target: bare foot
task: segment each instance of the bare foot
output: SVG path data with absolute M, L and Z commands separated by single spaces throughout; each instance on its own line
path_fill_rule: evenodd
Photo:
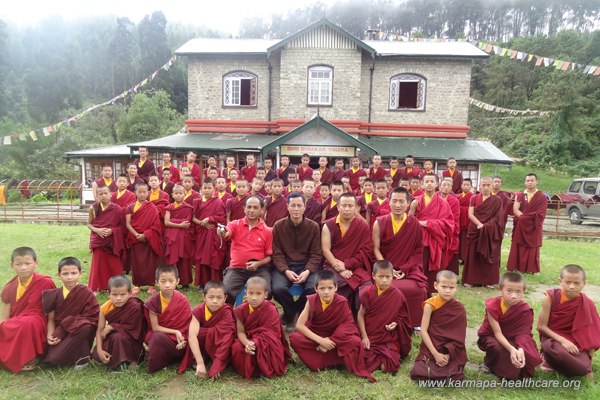
M 463 283 L 463 286 L 466 288 L 471 288 L 472 286 L 472 285 L 465 283 Z
M 594 377 L 593 372 L 588 372 L 590 373 L 587 373 L 584 377 L 592 381 L 594 380 Z
M 40 363 L 41 359 L 40 357 L 36 357 L 22 367 L 21 370 L 22 371 L 31 371 Z

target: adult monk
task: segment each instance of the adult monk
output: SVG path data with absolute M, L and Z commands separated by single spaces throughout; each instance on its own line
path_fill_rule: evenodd
M 268 227 L 273 227 L 276 222 L 288 216 L 288 211 L 286 199 L 282 194 L 283 190 L 283 180 L 277 178 L 272 181 L 272 191 L 271 196 L 267 197 L 266 202 L 266 209 L 265 222 Z
M 116 181 L 113 176 L 112 166 L 107 164 L 106 165 L 102 165 L 101 170 L 101 177 L 92 183 L 92 188 L 91 186 L 93 197 L 94 197 L 94 201 L 98 202 L 97 193 L 96 191 L 98 187 L 103 186 L 108 186 L 111 192 L 116 192 L 117 190 Z
M 540 249 L 542 245 L 542 237 L 543 225 L 547 209 L 547 199 L 544 193 L 537 189 L 538 179 L 536 174 L 531 173 L 526 176 L 525 181 L 526 190 L 522 193 L 518 193 L 513 207 L 514 219 L 514 223 L 511 247 L 507 264 L 507 269 L 512 271 L 517 270 L 523 273 L 540 273 Z
M 463 180 L 462 188 L 461 186 L 462 192 L 457 197 L 459 202 L 460 210 L 460 216 L 459 253 L 458 255 L 460 260 L 464 260 L 466 254 L 467 244 L 467 233 L 470 222 L 468 216 L 468 212 L 472 196 L 474 195 L 472 191 L 472 182 L 470 178 L 467 178 Z
M 452 182 L 449 178 L 445 178 L 441 184 L 439 193 L 440 197 L 447 201 L 451 209 L 454 223 L 454 227 L 448 243 L 447 264 L 446 269 L 450 270 L 458 275 L 459 273 L 459 261 L 458 257 L 459 247 L 460 223 L 460 205 L 458 200 L 451 191 L 452 187 Z
M 202 180 L 201 176 L 202 174 L 202 170 L 196 162 L 197 154 L 195 151 L 192 150 L 187 153 L 186 157 L 186 161 L 181 166 L 181 168 L 186 167 L 189 169 L 189 174 L 193 177 L 195 182 L 199 185 Z
M 171 173 L 170 177 L 170 181 L 174 184 L 178 184 L 180 181 L 180 174 L 178 169 L 172 163 L 172 158 L 170 153 L 166 152 L 162 154 L 162 158 L 163 162 L 162 165 L 158 166 L 155 173 L 159 176 L 163 176 L 164 169 L 169 169 Z
M 502 190 L 502 181 L 503 183 L 502 177 L 498 176 L 494 176 L 492 179 L 492 194 L 500 197 L 503 202 L 504 206 L 503 229 L 503 233 L 504 233 L 509 214 L 510 215 L 513 215 L 512 208 L 513 204 L 512 197 L 511 193 Z
M 468 213 L 470 222 L 467 235 L 467 251 L 465 256 L 462 283 L 467 287 L 474 285 L 484 285 L 492 289 L 499 281 L 500 258 L 502 234 L 503 202 L 499 197 L 491 194 L 492 178 L 483 176 L 480 180 L 480 192 L 472 198 Z
M 148 177 L 152 174 L 156 173 L 156 169 L 154 164 L 152 160 L 148 158 L 148 149 L 144 146 L 140 146 L 138 149 L 139 158 L 134 161 L 134 163 L 137 167 L 137 175 L 147 183 L 148 181 Z
M 340 196 L 338 207 L 339 215 L 326 221 L 323 226 L 321 239 L 323 255 L 325 259 L 324 268 L 334 270 L 338 285 L 338 293 L 348 299 L 351 305 L 353 302 L 358 310 L 358 300 L 356 293 L 359 287 L 371 282 L 371 269 L 373 258 L 372 254 L 373 244 L 370 238 L 370 229 L 365 220 L 356 214 L 357 201 L 355 195 L 345 193 Z
M 217 224 L 226 224 L 226 218 L 225 207 L 220 199 L 214 196 L 214 186 L 213 182 L 210 178 L 206 178 L 202 185 L 202 196 L 194 201 L 193 205 L 194 209 L 194 214 L 193 221 L 196 227 L 195 243 L 194 250 L 194 257 L 196 268 L 194 284 L 202 287 L 211 280 L 222 280 L 222 266 L 225 249 L 225 243 L 217 233 Z
M 398 171 L 399 175 L 398 181 L 404 179 L 410 180 L 414 177 L 420 177 L 421 171 L 419 168 L 414 166 L 414 157 L 411 155 L 407 155 L 405 158 L 404 166 Z
M 389 260 L 394 268 L 392 285 L 400 290 L 406 299 L 410 313 L 410 319 L 413 327 L 420 326 L 422 315 L 421 303 L 427 299 L 427 278 L 423 272 L 423 245 L 421 228 L 419 222 L 414 216 L 410 216 L 406 212 L 409 206 L 410 195 L 405 188 L 394 188 L 390 194 L 391 214 L 378 218 L 374 225 L 372 239 L 373 241 L 375 260 Z
M 448 247 L 448 235 L 451 235 L 454 228 L 454 219 L 449 204 L 436 193 L 437 181 L 435 174 L 428 174 L 423 179 L 423 184 L 425 192 L 422 196 L 418 196 L 411 204 L 409 214 L 415 216 L 418 220 L 422 228 L 423 240 L 423 270 L 428 279 L 428 293 L 434 292 L 434 284 L 436 276 L 439 270 L 444 269 Z
M 365 170 L 361 168 L 361 164 L 360 160 L 358 156 L 351 157 L 351 168 L 346 171 L 346 175 L 350 180 L 350 186 L 353 192 L 360 188 L 359 177 L 367 177 L 367 174 Z
M 89 245 L 92 255 L 88 286 L 92 291 L 100 291 L 108 289 L 108 281 L 112 276 L 122 274 L 123 272 L 123 266 L 121 260 L 122 253 L 125 249 L 123 222 L 123 210 L 117 205 L 110 202 L 111 194 L 109 187 L 102 186 L 97 188 L 97 196 L 99 201 L 90 207 L 87 226 L 90 230 L 90 241 Z
M 463 176 L 460 170 L 456 169 L 457 163 L 456 159 L 454 157 L 450 157 L 447 162 L 447 169 L 443 171 L 443 177 L 451 177 L 453 181 L 452 192 L 457 194 L 461 193 L 461 189 L 463 180 Z

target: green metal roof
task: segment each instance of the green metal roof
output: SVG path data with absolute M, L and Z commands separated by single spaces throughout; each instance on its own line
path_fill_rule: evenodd
M 91 157 L 98 156 L 96 157 L 125 156 L 130 156 L 130 150 L 128 146 L 124 144 L 122 145 L 109 146 L 66 152 L 65 155 L 66 158 L 74 158 Z
M 262 150 L 263 155 L 265 155 L 270 151 L 292 139 L 309 129 L 314 127 L 321 126 L 333 134 L 350 143 L 354 146 L 361 149 L 361 151 L 373 156 L 378 153 L 378 151 L 365 142 L 357 139 L 326 120 L 319 116 L 317 116 L 304 124 L 286 133 L 279 136 L 263 147 Z
M 267 49 L 267 57 L 269 57 L 273 52 L 282 48 L 288 43 L 305 34 L 319 27 L 324 26 L 328 27 L 352 42 L 358 47 L 364 50 L 371 55 L 372 59 L 376 57 L 376 50 L 361 40 L 334 24 L 326 18 L 322 18 L 322 19 L 281 40 Z
M 142 146 L 146 146 L 154 150 L 158 150 L 185 151 L 189 150 L 236 151 L 260 151 L 267 144 L 272 141 L 274 137 L 263 134 L 244 134 L 222 133 L 180 133 L 168 136 L 157 139 L 147 141 L 128 144 L 130 148 Z
M 469 161 L 479 163 L 512 164 L 513 160 L 490 142 L 462 139 L 438 139 L 432 138 L 394 137 L 385 137 L 373 136 L 360 139 L 370 146 L 377 149 L 383 157 L 395 156 L 401 158 L 407 155 L 412 155 L 417 159 L 428 159 L 440 161 L 441 160 L 446 161 L 449 157 L 453 157 L 459 161 Z

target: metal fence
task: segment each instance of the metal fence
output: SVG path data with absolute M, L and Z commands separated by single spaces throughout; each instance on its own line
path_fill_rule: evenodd
M 66 222 L 70 221 L 77 222 L 85 222 L 87 218 L 87 207 L 83 207 L 80 203 L 81 190 L 83 185 L 79 181 L 61 180 L 22 180 L 6 179 L 0 181 L 0 221 L 23 221 L 40 222 L 49 221 Z

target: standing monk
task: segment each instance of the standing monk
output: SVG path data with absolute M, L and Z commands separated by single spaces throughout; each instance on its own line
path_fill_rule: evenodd
M 148 182 L 148 177 L 156 172 L 155 166 L 152 160 L 148 158 L 148 150 L 146 146 L 142 146 L 138 148 L 139 158 L 134 161 L 134 163 L 138 168 L 138 176 L 146 182 Z
M 404 167 L 398 171 L 399 175 L 398 182 L 402 179 L 406 179 L 409 180 L 413 178 L 413 177 L 417 177 L 421 178 L 420 173 L 421 175 L 421 170 L 417 167 L 414 166 L 414 157 L 411 155 L 407 155 L 405 159 Z
M 163 176 L 164 169 L 168 169 L 171 171 L 170 182 L 176 184 L 180 182 L 180 174 L 178 169 L 172 163 L 172 158 L 170 153 L 163 153 L 162 156 L 163 164 L 156 169 L 156 174 L 159 176 Z
M 461 171 L 456 169 L 457 163 L 455 157 L 450 157 L 447 162 L 448 169 L 443 171 L 443 177 L 451 177 L 453 181 L 452 192 L 457 194 L 461 193 L 461 189 L 463 180 L 463 176 Z
M 346 175 L 350 179 L 349 183 L 353 192 L 360 188 L 359 177 L 368 177 L 366 172 L 362 167 L 361 169 L 361 164 L 360 160 L 358 156 L 351 157 L 351 168 L 346 171 Z
M 352 305 L 354 300 L 358 310 L 358 296 L 354 297 L 359 287 L 369 283 L 371 279 L 372 254 L 373 244 L 370 238 L 370 229 L 365 220 L 356 214 L 357 201 L 355 195 L 344 193 L 340 198 L 338 206 L 340 215 L 325 221 L 322 231 L 322 250 L 325 260 L 324 269 L 334 269 L 338 284 L 339 294 L 347 298 Z
M 499 197 L 491 194 L 492 178 L 483 176 L 480 181 L 480 193 L 473 197 L 468 211 L 470 222 L 467 235 L 467 250 L 464 260 L 464 265 L 462 281 L 466 287 L 473 285 L 486 285 L 489 289 L 499 282 L 499 275 L 502 232 L 503 202 Z
M 409 214 L 415 216 L 419 221 L 422 228 L 424 249 L 423 250 L 423 268 L 424 272 L 428 278 L 428 293 L 433 292 L 435 279 L 439 270 L 444 269 L 448 246 L 448 235 L 451 235 L 454 227 L 454 220 L 449 204 L 445 201 L 435 192 L 437 185 L 436 175 L 432 174 L 428 174 L 423 178 L 423 182 L 425 193 L 412 201 Z
M 256 162 L 254 154 L 248 154 L 246 157 L 246 164 L 241 170 L 241 178 L 249 182 L 253 182 L 252 181 L 256 175 L 258 166 L 254 163 Z
M 459 262 L 458 258 L 459 246 L 460 224 L 460 205 L 458 200 L 451 191 L 452 185 L 452 181 L 446 177 L 442 182 L 439 194 L 442 198 L 448 202 L 452 212 L 454 224 L 454 228 L 448 242 L 447 267 L 445 268 L 452 271 L 458 275 L 459 273 Z
M 133 163 L 129 163 L 127 167 L 127 178 L 128 184 L 127 189 L 132 192 L 135 193 L 135 188 L 138 183 L 145 183 L 146 181 L 139 176 L 138 173 L 138 169 L 137 164 Z
M 181 166 L 181 168 L 186 167 L 189 169 L 189 173 L 193 178 L 196 184 L 200 184 L 201 180 L 202 170 L 196 162 L 197 154 L 194 150 L 188 152 L 186 156 L 186 161 Z M 183 170 L 181 175 L 187 175 L 183 174 Z
M 113 176 L 112 166 L 107 164 L 101 167 L 101 174 L 102 176 L 92 183 L 92 193 L 96 202 L 98 202 L 97 193 L 97 188 L 101 186 L 107 186 L 110 188 L 110 192 L 116 192 L 117 190 L 116 181 Z
M 463 261 L 466 255 L 467 243 L 467 232 L 470 222 L 468 216 L 468 212 L 472 196 L 474 195 L 471 190 L 472 188 L 472 182 L 470 178 L 466 178 L 463 182 L 462 187 L 462 193 L 457 197 L 459 202 L 460 210 L 460 224 L 459 247 L 459 259 Z
M 427 298 L 427 278 L 423 272 L 423 244 L 421 228 L 418 220 L 413 216 L 407 215 L 406 211 L 409 206 L 410 196 L 406 188 L 394 188 L 390 195 L 391 214 L 378 218 L 373 227 L 373 235 L 374 253 L 376 260 L 389 260 L 394 268 L 392 285 L 400 290 L 406 299 L 410 314 L 411 326 L 416 327 L 420 326 L 422 315 L 422 309 L 421 305 Z
M 508 216 L 513 214 L 512 209 L 513 204 L 511 192 L 506 192 L 501 189 L 502 183 L 502 178 L 499 176 L 494 176 L 492 179 L 492 194 L 500 197 L 503 202 L 504 206 L 503 229 L 503 235 L 505 230 L 505 229 L 508 218 Z
M 321 184 L 328 184 L 332 182 L 334 180 L 333 171 L 328 168 L 328 158 L 326 157 L 320 157 L 318 162 L 319 164 L 319 170 L 321 173 L 321 181 L 320 179 Z
M 369 169 L 368 176 L 373 182 L 377 182 L 379 180 L 384 178 L 384 176 L 388 173 L 386 169 L 382 167 L 381 166 L 382 160 L 381 155 L 377 155 L 379 154 L 373 156 L 373 163 L 371 167 Z
M 518 193 L 513 207 L 514 219 L 514 224 L 511 247 L 507 264 L 507 269 L 512 271 L 517 270 L 523 273 L 540 273 L 540 249 L 542 245 L 542 236 L 544 219 L 546 215 L 547 207 L 547 199 L 544 193 L 537 190 L 538 179 L 536 174 L 531 173 L 526 176 L 525 181 L 526 190 L 522 193 Z
M 304 181 L 304 180 L 312 177 L 313 169 L 309 166 L 310 160 L 310 156 L 307 154 L 303 154 L 301 158 L 301 165 L 296 168 L 296 172 L 300 181 Z

